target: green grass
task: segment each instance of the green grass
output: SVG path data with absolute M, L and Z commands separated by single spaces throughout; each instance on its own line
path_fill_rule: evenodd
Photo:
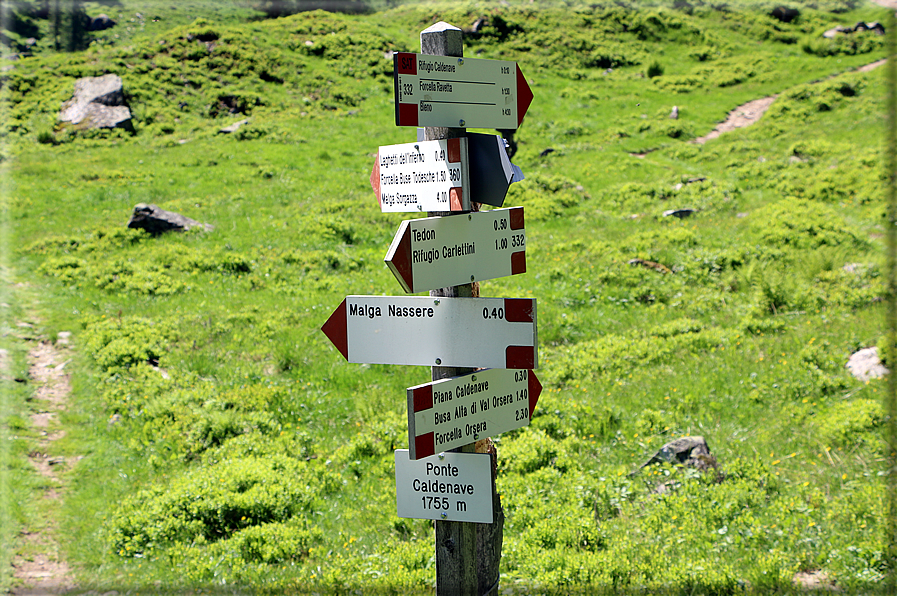
M 224 4 L 204 22 L 187 21 L 180 8 L 126 40 L 67 55 L 47 53 L 18 62 L 4 77 L 4 238 L 7 275 L 30 286 L 17 292 L 6 325 L 27 310 L 38 313 L 42 335 L 74 330 L 73 394 L 60 453 L 86 455 L 70 478 L 62 515 L 66 554 L 83 590 L 188 590 L 218 586 L 271 594 L 291 589 L 429 591 L 435 576 L 432 522 L 396 518 L 392 450 L 406 447 L 405 388 L 430 380 L 425 368 L 347 364 L 318 329 L 346 294 L 400 294 L 382 259 L 402 216 L 379 213 L 368 180 L 377 146 L 409 141 L 415 132 L 393 126 L 391 63 L 383 52 L 416 49 L 418 32 L 438 18 L 466 27 L 485 14 L 491 23 L 466 41 L 466 56 L 518 60 L 536 98 L 516 136 L 525 182 L 513 185 L 506 203 L 527 208 L 528 274 L 483 283 L 483 296 L 537 297 L 543 394 L 530 427 L 498 436 L 500 490 L 507 517 L 502 564 L 503 586 L 522 592 L 647 590 L 677 593 L 789 592 L 795 572 L 822 570 L 843 589 L 860 593 L 879 589 L 883 575 L 882 382 L 858 383 L 843 367 L 851 352 L 880 342 L 883 286 L 881 128 L 884 89 L 881 72 L 846 72 L 883 56 L 876 39 L 856 47 L 821 46 L 815 37 L 834 24 L 883 19 L 884 12 L 866 5 L 838 14 L 804 8 L 800 21 L 786 26 L 738 5 L 726 13 L 697 2 L 691 14 L 663 4 L 642 10 L 423 4 L 360 17 L 312 13 L 277 20 L 244 22 L 248 14 Z M 137 133 L 84 133 L 56 125 L 56 112 L 77 76 L 122 73 Z M 713 474 L 664 467 L 628 475 L 671 437 L 703 434 L 720 464 Z M 134 204 L 152 203 L 214 225 L 215 231 L 153 237 L 123 229 Z M 742 102 L 774 92 L 780 95 L 761 122 L 701 145 L 689 144 Z M 6 482 L 4 501 L 20 503 L 33 485 L 23 464 L 28 439 L 3 442 Z M 7 435 L 27 420 L 26 389 L 14 388 L 0 405 Z M 14 505 L 0 522 L 5 544 L 38 513 Z M 252 123 L 243 135 L 218 136 L 219 127 L 249 116 Z M 699 210 L 689 219 L 664 218 L 662 212 L 683 206 Z M 671 273 L 630 265 L 635 258 L 662 263 Z M 16 343 L 14 363 L 23 361 L 25 347 Z M 212 52 L 195 35 L 216 39 Z M 226 113 L 223 97 L 241 110 Z

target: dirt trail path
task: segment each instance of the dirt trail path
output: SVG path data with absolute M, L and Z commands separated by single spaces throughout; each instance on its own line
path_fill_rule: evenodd
M 70 360 L 67 356 L 68 333 L 60 333 L 56 344 L 40 340 L 29 352 L 29 379 L 37 386 L 32 399 L 37 408 L 31 419 L 32 428 L 41 435 L 36 449 L 29 453 L 29 460 L 39 474 L 46 479 L 47 488 L 38 498 L 42 500 L 45 512 L 56 511 L 63 487 L 60 475 L 76 464 L 80 456 L 69 461 L 61 457 L 50 457 L 52 444 L 66 434 L 59 428 L 58 415 L 65 410 L 71 388 L 68 375 L 65 369 Z M 22 530 L 20 552 L 12 562 L 17 585 L 10 593 L 15 596 L 30 596 L 62 594 L 75 587 L 68 565 L 60 556 L 58 525 L 51 515 L 43 515 L 33 521 L 40 526 Z
M 696 138 L 692 142 L 703 144 L 717 137 L 726 132 L 754 124 L 759 120 L 778 96 L 772 95 L 745 103 L 731 111 L 724 122 L 720 123 L 713 131 L 704 136 Z M 885 64 L 886 58 L 854 69 L 858 72 L 867 72 Z M 892 6 L 897 8 L 897 0 L 886 0 L 878 3 L 884 6 Z
M 774 95 L 751 101 L 738 107 L 729 113 L 727 119 L 712 131 L 706 135 L 695 139 L 694 142 L 703 144 L 725 132 L 748 126 L 758 121 L 765 112 L 778 96 Z

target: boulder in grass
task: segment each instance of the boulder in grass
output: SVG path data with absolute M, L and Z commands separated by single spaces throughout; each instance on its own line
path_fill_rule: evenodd
M 249 123 L 250 119 L 243 119 L 228 126 L 223 128 L 219 129 L 218 134 L 229 134 L 237 132 L 238 129 L 244 125 Z
M 113 27 L 117 24 L 112 18 L 105 14 L 101 14 L 91 19 L 88 25 L 88 31 L 102 31 Z
M 778 6 L 769 13 L 772 17 L 784 23 L 789 23 L 800 17 L 800 10 L 782 6 Z
M 75 81 L 73 98 L 64 103 L 59 114 L 59 120 L 73 124 L 80 128 L 122 128 L 133 131 L 130 110 L 125 103 L 121 76 L 109 74 L 98 77 L 87 77 Z
M 882 363 L 878 355 L 878 351 L 877 347 L 872 347 L 859 350 L 850 356 L 846 366 L 854 377 L 861 381 L 865 381 L 886 376 L 890 372 Z
M 183 231 L 195 228 L 211 231 L 214 227 L 209 224 L 202 223 L 177 213 L 164 210 L 155 205 L 142 203 L 135 206 L 127 227 L 135 229 L 143 229 L 152 235 L 157 235 L 171 231 Z
M 675 217 L 681 219 L 689 217 L 697 211 L 695 209 L 687 208 L 681 208 L 677 209 L 665 210 L 662 214 L 663 217 Z
M 639 467 L 633 474 L 650 465 L 662 463 L 676 464 L 701 469 L 716 468 L 717 464 L 715 457 L 711 454 L 708 444 L 702 436 L 687 436 L 672 441 L 664 445 L 646 462 Z

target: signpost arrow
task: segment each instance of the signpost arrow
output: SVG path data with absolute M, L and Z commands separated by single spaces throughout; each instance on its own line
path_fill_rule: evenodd
M 347 296 L 321 329 L 349 362 L 360 363 L 463 367 L 512 368 L 538 368 L 537 347 L 536 300 L 517 298 L 460 298 Z
M 471 185 L 470 200 L 474 203 L 480 203 L 498 207 L 502 206 L 513 176 L 513 168 L 506 150 L 504 140 L 501 136 L 471 133 L 467 133 L 467 137 L 470 157 L 469 174 Z
M 425 141 L 380 147 L 370 180 L 382 212 L 461 211 L 470 209 L 468 143 L 466 138 Z
M 399 228 L 384 260 L 406 292 L 413 293 L 454 285 L 518 274 L 526 272 L 524 213 L 523 206 L 515 208 L 468 213 L 449 217 L 434 217 L 404 221 Z
M 543 387 L 532 370 L 488 369 L 468 375 L 438 381 L 407 389 L 410 459 L 417 459 L 427 457 L 439 451 L 449 450 L 469 443 L 528 425 Z
M 493 514 L 491 458 L 488 454 L 462 453 L 440 453 L 437 457 L 415 460 L 408 459 L 409 450 L 395 450 L 397 512 L 399 517 L 467 522 L 493 523 Z
M 517 129 L 534 97 L 516 62 L 408 53 L 395 53 L 394 58 L 394 72 L 396 125 L 403 126 L 482 128 Z

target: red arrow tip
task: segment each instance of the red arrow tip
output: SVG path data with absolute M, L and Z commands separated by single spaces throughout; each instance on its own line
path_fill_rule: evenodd
M 530 370 L 528 380 L 529 408 L 530 406 L 530 418 L 531 418 L 536 407 L 538 399 L 542 390 L 542 386 L 541 384 L 532 370 Z
M 400 227 L 385 259 L 388 266 L 393 272 L 396 278 L 400 283 L 405 291 L 410 293 L 414 291 L 413 286 L 412 247 L 411 246 L 411 224 L 413 220 L 406 220 Z
M 518 126 L 521 124 L 525 114 L 533 98 L 533 94 L 518 65 L 517 68 L 517 95 L 518 99 L 517 104 Z
M 348 360 L 348 337 L 346 300 L 344 299 L 327 321 L 321 328 L 324 333 L 345 358 Z

